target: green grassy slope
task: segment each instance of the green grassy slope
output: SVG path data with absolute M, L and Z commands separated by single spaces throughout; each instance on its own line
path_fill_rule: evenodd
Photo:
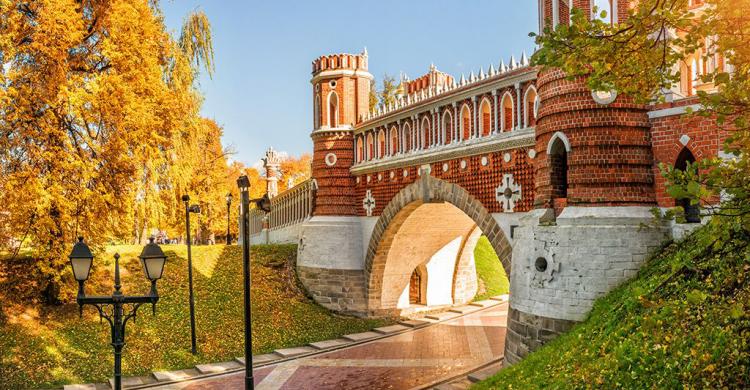
M 475 389 L 607 389 L 614 388 L 637 389 L 675 389 L 680 388 L 703 389 L 750 389 L 750 248 L 750 234 L 740 228 L 714 222 L 680 243 L 671 245 L 652 258 L 634 279 L 597 301 L 589 318 L 571 331 L 531 354 L 522 362 L 477 385 Z
M 479 284 L 479 290 L 474 300 L 483 300 L 493 296 L 509 293 L 509 281 L 504 269 L 497 255 L 486 237 L 482 235 L 477 243 L 474 251 L 476 268 Z
M 199 246 L 193 248 L 194 278 L 199 355 L 190 355 L 186 247 L 177 245 L 166 245 L 162 248 L 171 256 L 158 287 L 162 297 L 157 307 L 157 315 L 153 318 L 149 307 L 142 307 L 135 323 L 129 324 L 123 359 L 123 368 L 125 376 L 140 375 L 153 371 L 190 367 L 197 363 L 230 360 L 243 354 L 242 270 L 240 248 L 236 246 Z M 101 382 L 111 376 L 112 358 L 108 324 L 100 323 L 95 309 L 87 307 L 81 320 L 75 304 L 53 307 L 17 302 L 0 290 L 0 389 L 46 387 L 70 383 Z M 336 316 L 307 299 L 296 280 L 291 266 L 296 255 L 296 246 L 291 245 L 253 247 L 252 279 L 253 309 L 253 348 L 255 353 L 264 353 L 280 347 L 296 346 L 365 330 L 385 324 L 388 320 L 367 320 Z M 122 256 L 123 291 L 127 294 L 145 293 L 149 287 L 136 257 L 142 246 L 118 246 L 108 248 L 108 254 L 95 259 L 95 268 L 87 293 L 111 293 L 112 271 L 111 255 L 117 250 Z

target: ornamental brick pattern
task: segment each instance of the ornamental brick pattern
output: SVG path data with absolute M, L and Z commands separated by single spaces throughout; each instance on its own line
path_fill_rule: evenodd
M 526 147 L 512 150 L 495 152 L 452 159 L 430 163 L 431 176 L 459 185 L 474 196 L 491 213 L 503 212 L 503 207 L 496 199 L 496 191 L 505 174 L 512 174 L 515 182 L 522 186 L 522 200 L 516 203 L 514 211 L 522 212 L 530 210 L 533 206 L 534 188 L 533 160 L 529 156 Z M 421 165 L 417 165 L 379 171 L 357 176 L 355 197 L 360 200 L 357 209 L 357 215 L 366 216 L 367 212 L 361 204 L 361 199 L 364 199 L 367 190 L 371 190 L 376 202 L 372 215 L 380 215 L 390 200 L 403 188 L 413 183 L 419 178 L 418 173 Z M 507 153 L 511 157 L 509 162 L 504 161 Z M 448 171 L 442 170 L 447 163 Z M 481 164 L 484 158 L 487 164 Z M 461 168 L 464 161 L 466 166 Z
M 619 96 L 615 102 L 605 106 L 595 102 L 583 80 L 568 81 L 561 70 L 549 70 L 540 74 L 537 82 L 541 105 L 536 126 L 536 150 L 539 156 L 536 162 L 536 206 L 550 208 L 553 197 L 553 179 L 550 174 L 550 160 L 547 155 L 548 145 L 556 132 L 562 132 L 570 142 L 571 150 L 568 154 L 567 193 L 567 204 L 573 206 L 602 206 L 655 205 L 653 162 L 647 107 L 634 104 L 628 97 Z
M 353 163 L 353 139 L 350 132 L 317 132 L 312 135 L 314 147 L 312 166 L 312 176 L 316 181 L 318 187 L 313 215 L 356 215 L 355 182 L 349 171 L 350 167 Z M 335 165 L 329 166 L 326 162 L 326 156 L 332 152 L 336 157 Z

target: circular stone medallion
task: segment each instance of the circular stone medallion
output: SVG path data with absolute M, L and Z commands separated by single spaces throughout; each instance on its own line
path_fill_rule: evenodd
M 533 159 L 535 158 L 537 153 L 536 153 L 535 149 L 530 149 L 528 152 L 528 154 L 529 158 Z
M 609 91 L 592 91 L 592 97 L 596 103 L 602 105 L 606 105 L 610 104 L 616 100 L 617 96 L 617 93 L 614 89 Z
M 461 169 L 466 169 L 467 165 L 467 164 L 466 160 L 461 160 L 460 165 Z
M 485 156 L 484 155 L 481 159 L 481 165 L 483 166 L 487 166 L 488 164 L 488 158 Z
M 325 157 L 325 161 L 326 165 L 330 167 L 335 165 L 337 161 L 337 157 L 336 154 L 332 153 L 328 153 Z
M 511 157 L 512 158 L 510 153 L 505 153 L 503 157 L 504 161 L 507 163 L 511 161 Z
M 445 162 L 442 166 L 442 168 L 443 172 L 447 172 L 449 168 L 449 165 L 446 163 Z

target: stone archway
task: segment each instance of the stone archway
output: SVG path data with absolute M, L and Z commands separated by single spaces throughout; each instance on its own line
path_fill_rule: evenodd
M 420 179 L 401 190 L 384 209 L 373 230 L 366 255 L 364 269 L 368 310 L 372 314 L 386 314 L 396 308 L 398 291 L 390 291 L 388 278 L 394 277 L 391 271 L 386 270 L 391 251 L 409 242 L 396 234 L 406 229 L 416 236 L 421 236 L 424 241 L 413 247 L 418 251 L 429 251 L 447 247 L 454 244 L 458 245 L 459 257 L 455 266 L 457 272 L 463 257 L 467 241 L 477 239 L 476 231 L 479 230 L 485 234 L 499 257 L 507 274 L 510 275 L 511 257 L 512 248 L 505 234 L 487 209 L 465 189 L 458 185 L 430 176 L 427 170 L 423 170 Z M 414 219 L 423 220 L 425 217 L 449 222 L 432 232 L 419 235 L 415 230 L 421 228 Z M 415 261 L 412 257 L 418 257 L 424 253 L 405 253 L 398 261 Z M 407 280 L 413 269 L 409 268 L 405 276 L 395 275 Z M 452 293 L 456 295 L 456 286 L 452 286 Z M 417 266 L 419 264 L 409 264 L 405 267 Z M 455 236 L 459 241 L 451 240 Z

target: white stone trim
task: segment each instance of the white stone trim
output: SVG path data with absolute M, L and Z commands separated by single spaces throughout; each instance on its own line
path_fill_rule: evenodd
M 534 85 L 530 85 L 526 90 L 523 97 L 524 115 L 524 120 L 523 124 L 525 127 L 529 127 L 528 122 L 529 124 L 529 114 L 531 113 L 535 119 L 537 115 L 534 109 L 535 102 L 532 102 L 532 107 L 531 112 L 529 112 L 528 101 L 528 95 L 532 88 L 536 96 L 535 101 L 538 97 L 538 92 Z
M 546 151 L 548 156 L 549 155 L 550 155 L 552 150 L 552 146 L 555 140 L 560 139 L 563 143 L 565 147 L 566 152 L 571 152 L 572 149 L 569 141 L 566 135 L 559 131 L 555 132 L 548 143 Z
M 686 114 L 689 108 L 693 111 L 699 111 L 704 109 L 704 106 L 701 104 L 694 104 L 685 106 L 668 108 L 659 110 L 652 111 L 648 112 L 649 119 L 655 119 L 665 117 L 680 115 Z
M 329 70 L 323 71 L 313 76 L 310 82 L 314 84 L 323 79 L 334 77 L 358 77 L 365 78 L 369 80 L 373 80 L 374 76 L 367 71 L 358 69 L 357 70 L 345 69 L 340 69 L 338 70 Z
M 389 168 L 398 167 L 420 163 L 442 161 L 466 156 L 525 147 L 533 147 L 535 138 L 535 132 L 534 128 L 529 128 L 473 139 L 456 144 L 452 143 L 433 148 L 417 153 L 411 153 L 377 161 L 364 161 L 351 167 L 350 172 L 355 175 L 367 173 Z

